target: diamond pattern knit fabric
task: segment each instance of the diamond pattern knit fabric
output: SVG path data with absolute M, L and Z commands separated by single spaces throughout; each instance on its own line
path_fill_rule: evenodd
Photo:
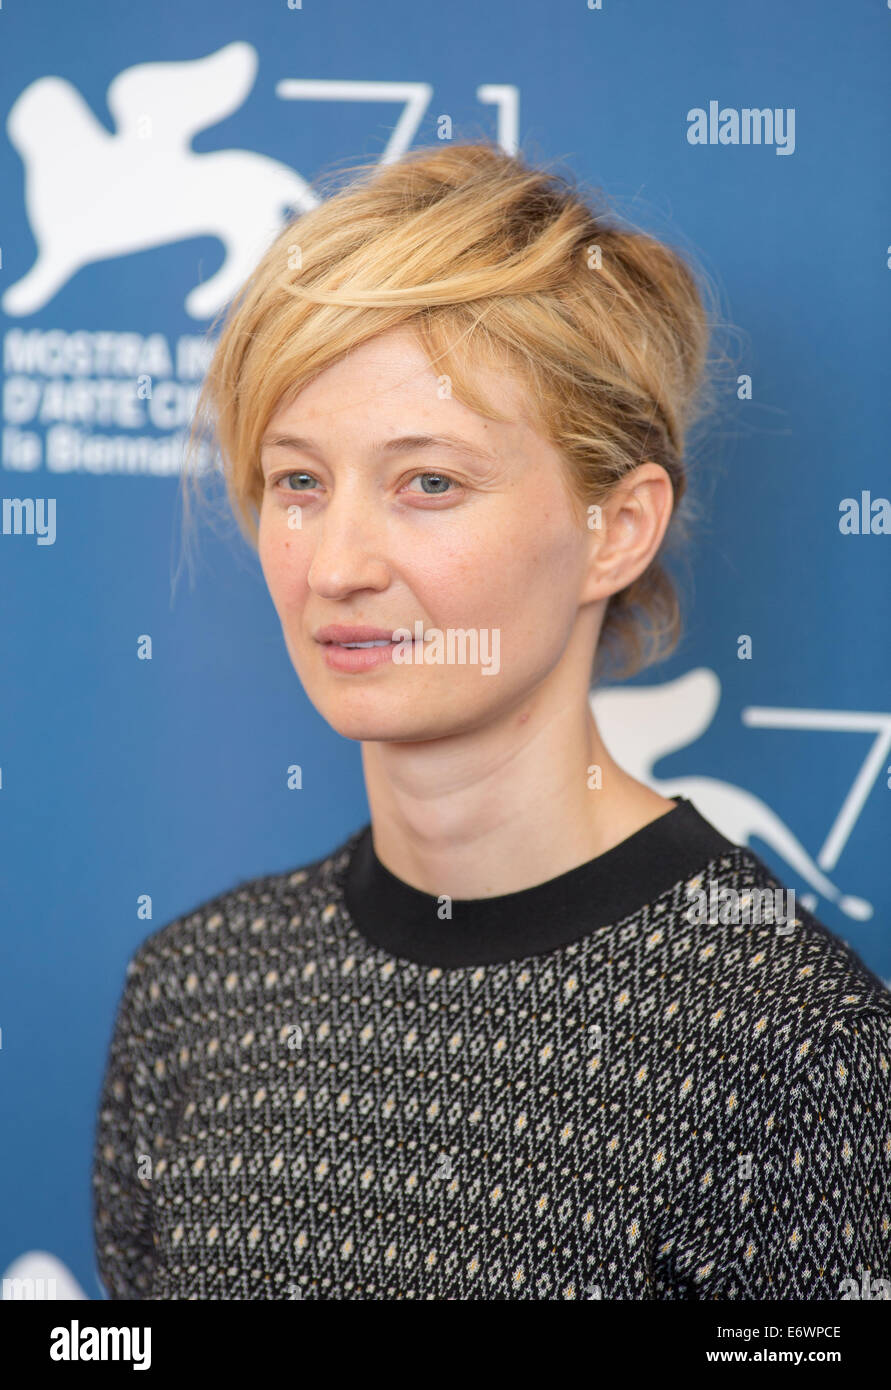
M 800 908 L 793 931 L 781 935 L 774 925 L 689 924 L 689 889 L 710 881 L 739 891 L 778 884 L 755 854 L 737 845 L 627 916 L 552 951 L 491 965 L 439 968 L 392 955 L 364 939 L 344 901 L 344 877 L 361 831 L 329 856 L 300 870 L 245 882 L 153 933 L 133 954 L 121 997 L 99 1107 L 93 1170 L 95 1240 L 100 1275 L 111 1299 L 833 1299 L 891 1278 L 891 995 L 846 945 Z

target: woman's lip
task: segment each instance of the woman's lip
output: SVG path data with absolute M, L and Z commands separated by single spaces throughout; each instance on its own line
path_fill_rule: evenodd
M 368 647 L 348 647 L 341 643 L 329 642 L 323 645 L 324 660 L 331 669 L 349 673 L 355 673 L 370 670 L 385 663 L 392 663 L 392 654 L 396 643 L 391 641 L 385 645 L 379 645 Z
M 392 641 L 394 632 L 400 629 L 391 627 L 386 629 L 359 625 L 329 624 L 319 629 L 314 635 L 317 641 L 324 644 L 341 644 L 351 642 L 360 642 L 378 640 L 385 640 Z

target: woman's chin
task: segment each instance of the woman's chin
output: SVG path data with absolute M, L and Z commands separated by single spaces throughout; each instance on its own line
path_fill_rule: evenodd
M 358 742 L 420 742 L 440 739 L 465 732 L 472 723 L 467 706 L 454 708 L 451 701 L 445 700 L 439 705 L 432 699 L 410 701 L 381 698 L 376 699 L 367 691 L 361 694 L 357 692 L 333 699 L 327 691 L 324 698 L 312 701 L 322 718 L 341 736 Z
M 334 730 L 343 737 L 360 742 L 417 742 L 440 738 L 452 732 L 445 722 L 419 718 L 411 715 L 375 715 L 367 711 L 352 715 L 320 709 L 320 713 Z

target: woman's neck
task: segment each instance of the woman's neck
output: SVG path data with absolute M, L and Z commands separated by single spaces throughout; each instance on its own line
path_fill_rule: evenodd
M 495 897 L 536 885 L 593 859 L 676 806 L 627 774 L 609 757 L 587 704 L 581 710 L 565 707 L 542 718 L 524 711 L 506 716 L 501 725 L 425 743 L 362 743 L 362 754 L 376 855 L 391 873 L 422 892 L 459 898 Z

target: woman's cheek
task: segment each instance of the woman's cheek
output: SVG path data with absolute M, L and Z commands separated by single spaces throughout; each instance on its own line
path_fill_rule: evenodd
M 278 540 L 270 539 L 267 534 L 258 550 L 261 566 L 266 584 L 275 605 L 281 611 L 291 599 L 290 567 L 289 563 L 290 539 Z

